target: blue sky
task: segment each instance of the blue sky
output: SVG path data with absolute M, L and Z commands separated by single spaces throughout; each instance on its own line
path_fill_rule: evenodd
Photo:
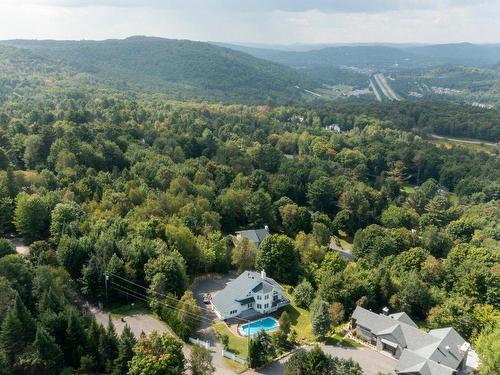
M 133 35 L 151 35 L 164 37 L 231 42 L 292 44 L 297 43 L 410 42 L 438 43 L 467 41 L 472 42 L 500 42 L 500 0 L 141 0 L 0 0 L 0 39 L 25 38 L 48 39 L 94 39 L 121 38 Z

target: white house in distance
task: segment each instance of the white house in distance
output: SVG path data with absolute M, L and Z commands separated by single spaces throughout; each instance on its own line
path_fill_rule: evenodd
M 268 226 L 266 225 L 265 227 L 260 229 L 250 230 L 237 231 L 236 234 L 236 239 L 238 240 L 244 237 L 247 238 L 255 244 L 256 248 L 258 248 L 261 242 L 270 235 Z
M 275 311 L 291 303 L 283 294 L 283 289 L 274 279 L 267 277 L 265 272 L 245 271 L 234 280 L 228 283 L 224 289 L 216 294 L 211 301 L 213 309 L 216 314 L 220 319 L 225 320 L 231 318 L 247 316 L 248 317 L 260 314 L 267 314 Z

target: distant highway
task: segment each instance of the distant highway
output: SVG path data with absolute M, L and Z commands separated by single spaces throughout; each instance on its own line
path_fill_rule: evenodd
M 370 80 L 370 85 L 373 90 L 374 94 L 376 98 L 379 102 L 382 102 L 382 99 L 377 89 L 376 88 L 376 87 L 372 80 L 370 78 L 369 82 Z
M 380 89 L 385 96 L 390 100 L 392 101 L 393 100 L 400 101 L 402 100 L 393 90 L 389 84 L 386 80 L 383 74 L 379 73 L 378 73 L 373 76 Z
M 487 146 L 493 147 L 497 147 L 497 144 L 490 142 L 483 141 L 477 140 L 471 140 L 457 139 L 445 137 L 430 133 L 430 134 L 427 135 L 431 138 L 449 141 L 460 143 L 464 143 L 471 144 Z

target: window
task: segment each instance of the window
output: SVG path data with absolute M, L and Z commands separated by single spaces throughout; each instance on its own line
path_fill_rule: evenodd
M 262 298 L 262 296 L 261 295 L 257 295 L 257 300 L 261 300 Z
M 237 310 L 231 310 L 230 313 L 230 315 L 233 315 L 237 313 Z
M 267 300 L 269 299 L 269 295 L 265 295 L 264 299 Z
M 265 310 L 266 309 L 270 306 L 269 305 L 267 302 L 264 306 Z
M 249 303 L 247 306 L 247 308 L 251 308 L 252 307 L 252 303 Z
M 257 304 L 257 309 L 261 309 L 261 304 Z

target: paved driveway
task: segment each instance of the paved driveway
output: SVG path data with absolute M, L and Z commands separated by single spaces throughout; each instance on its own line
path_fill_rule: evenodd
M 359 363 L 366 375 L 374 375 L 379 372 L 386 374 L 389 373 L 394 373 L 395 366 L 397 362 L 396 360 L 371 349 L 367 348 L 342 347 L 327 345 L 320 345 L 324 352 L 340 358 L 350 358 Z
M 369 375 L 374 375 L 380 372 L 385 374 L 389 373 L 393 374 L 396 363 L 396 360 L 379 353 L 370 349 L 366 348 L 340 347 L 327 345 L 320 345 L 323 351 L 333 356 L 347 359 L 350 358 L 359 363 L 363 370 L 364 374 Z M 288 360 L 289 356 L 280 361 L 274 362 L 264 369 L 258 371 L 254 370 L 250 370 L 244 374 L 256 375 L 258 374 L 269 375 L 280 375 L 284 374 L 284 363 Z M 305 350 L 310 350 L 310 347 Z
M 225 288 L 227 283 L 237 277 L 237 273 L 230 273 L 227 275 L 222 277 L 218 276 L 211 277 L 207 276 L 199 278 L 194 282 L 191 289 L 199 306 L 204 309 L 203 311 L 205 319 L 202 320 L 201 328 L 197 331 L 197 336 L 201 339 L 209 342 L 211 346 L 210 350 L 213 352 L 213 365 L 215 366 L 217 375 L 232 375 L 237 373 L 223 358 L 221 354 L 223 347 L 217 340 L 211 329 L 210 324 L 211 321 L 217 320 L 215 313 L 211 311 L 210 306 L 203 303 L 203 293 L 211 293 L 212 295 Z
M 112 315 L 112 321 L 118 334 L 121 335 L 125 325 L 128 325 L 135 337 L 139 338 L 143 331 L 148 336 L 151 332 L 155 331 L 161 334 L 167 332 L 172 333 L 169 327 L 163 322 L 152 315 L 140 310 L 136 310 L 121 316 Z M 108 325 L 108 314 L 94 306 L 90 306 L 89 310 L 95 318 L 97 322 L 105 327 Z

